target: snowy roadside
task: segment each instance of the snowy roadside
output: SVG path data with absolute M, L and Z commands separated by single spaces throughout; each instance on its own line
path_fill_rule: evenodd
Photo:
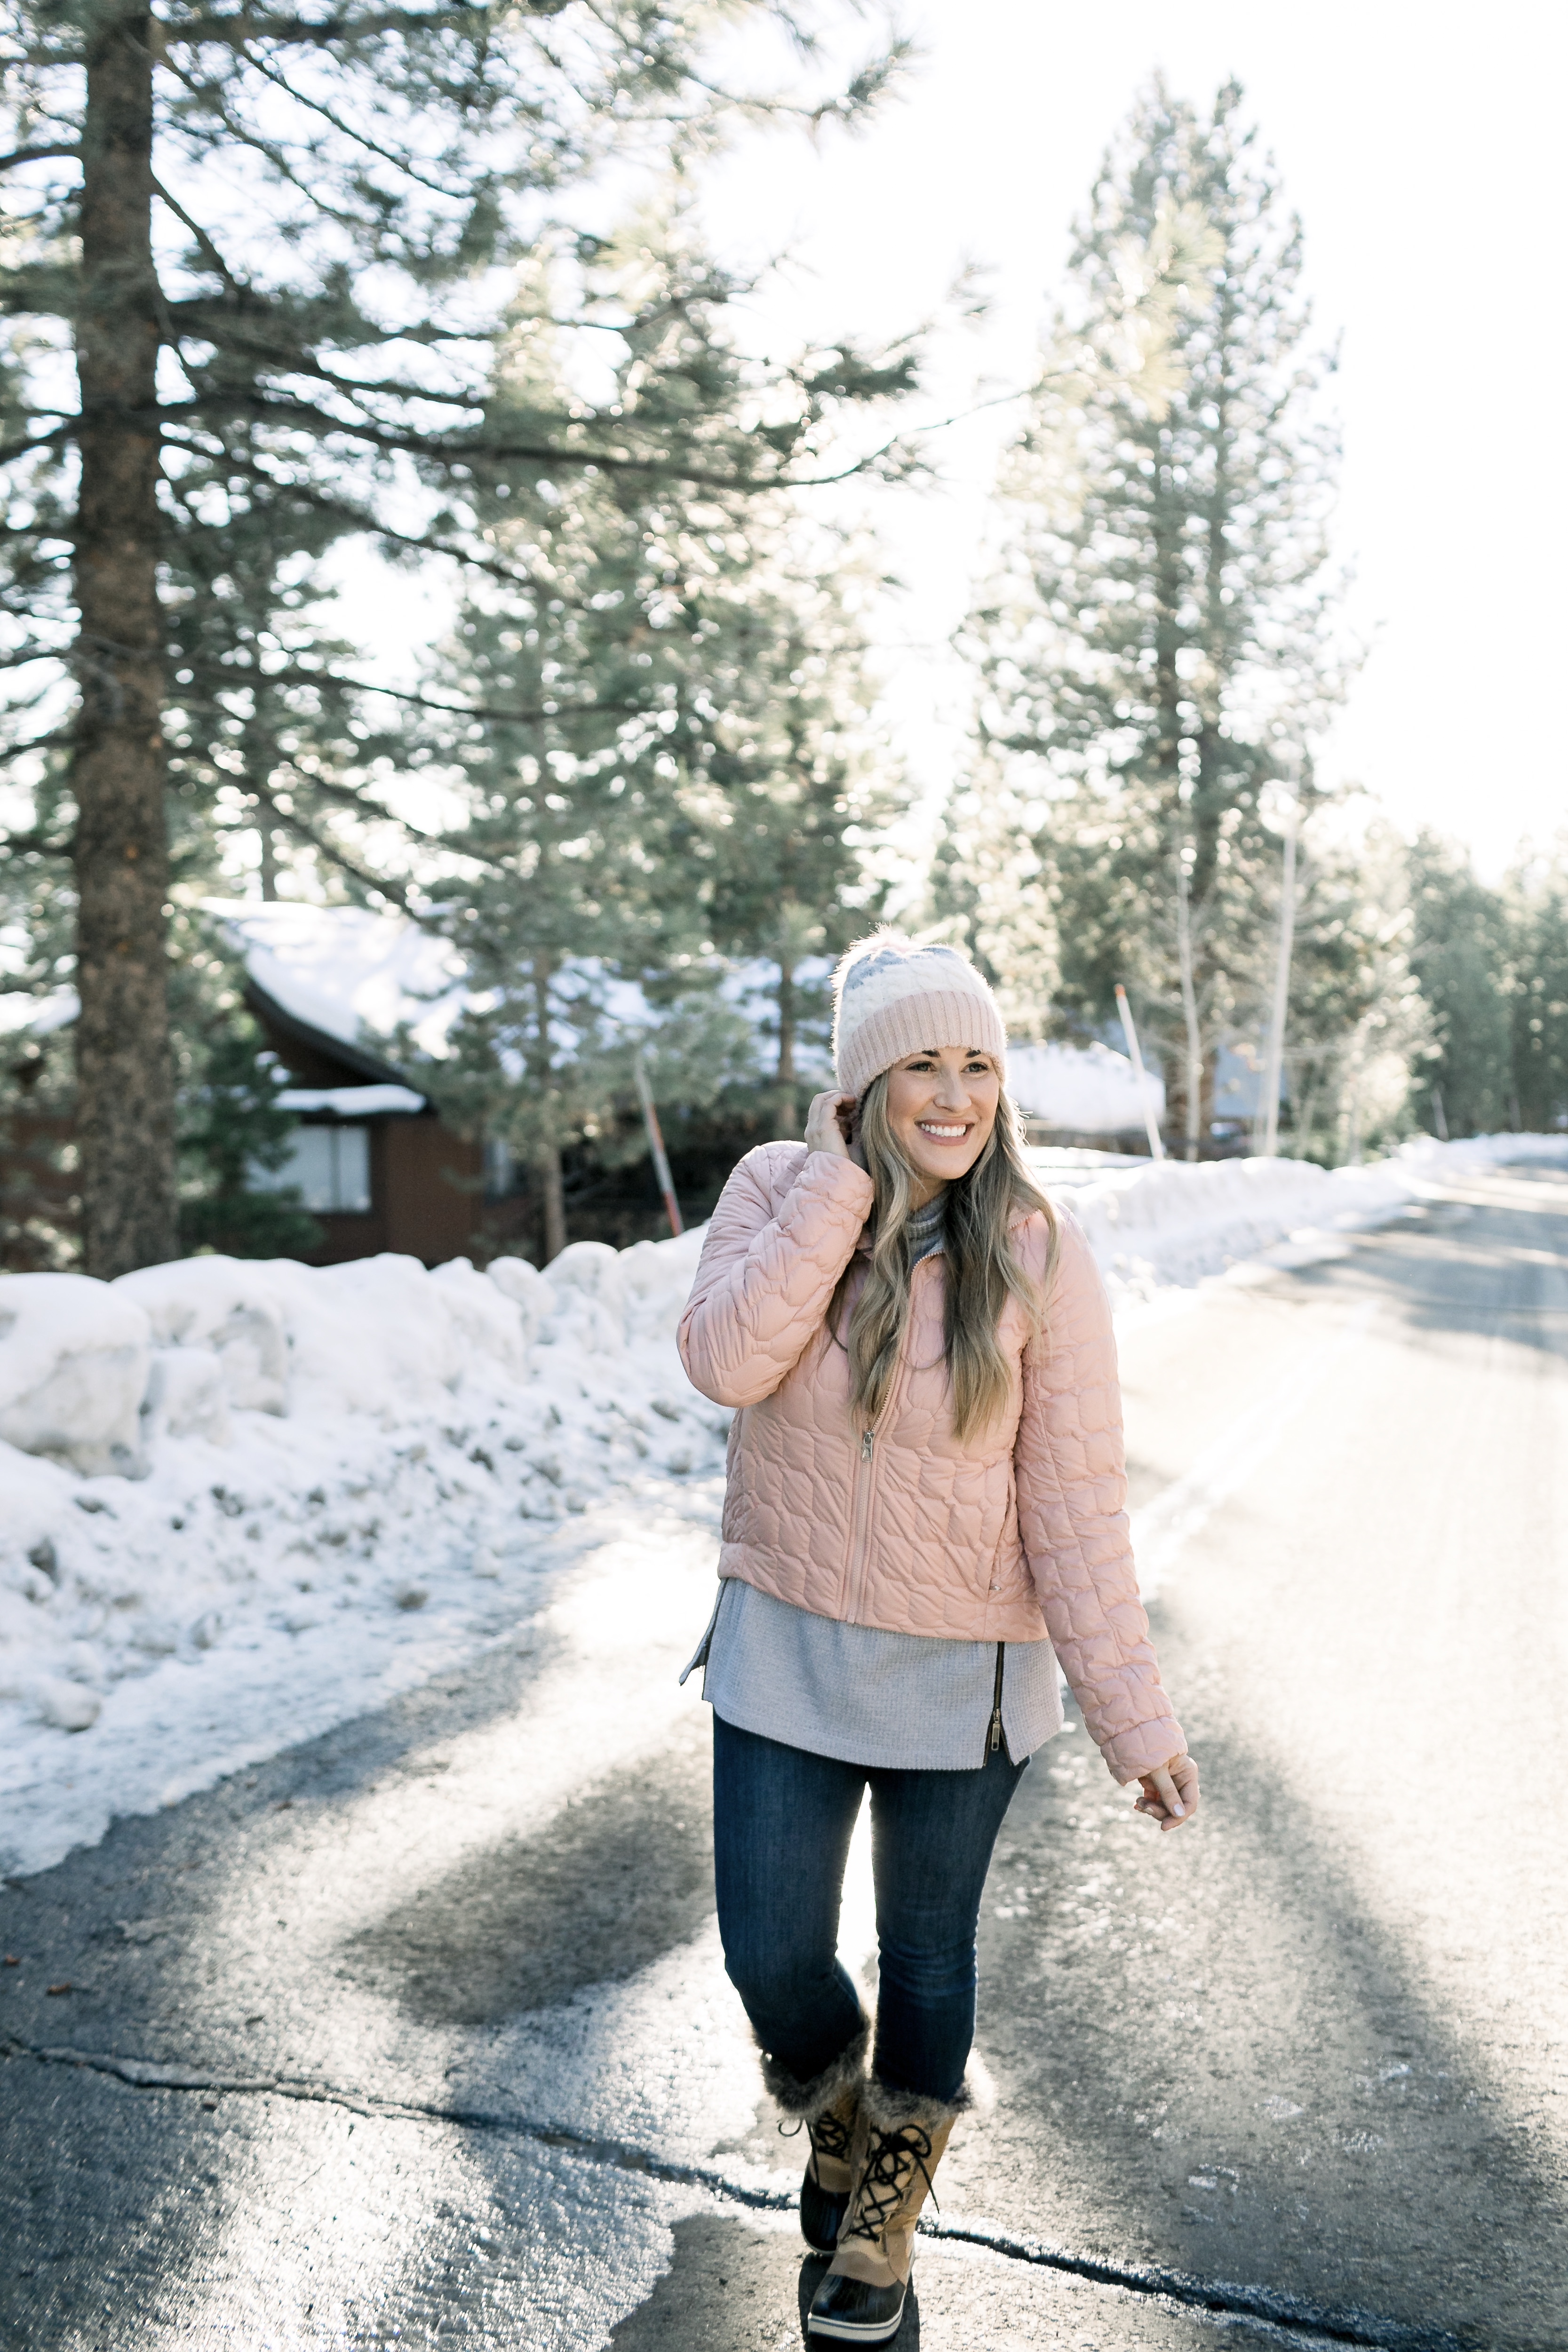
M 1568 1166 L 1568 1135 L 1509 1134 L 1442 1143 L 1423 1137 L 1377 1162 L 1330 1171 L 1304 1160 L 1251 1159 L 1201 1163 L 1121 1161 L 1100 1167 L 1091 1152 L 1031 1152 L 1042 1181 L 1070 1204 L 1088 1234 L 1120 1317 L 1146 1303 L 1164 1307 L 1205 1280 L 1249 1266 L 1291 1267 L 1339 1252 L 1346 1234 L 1374 1225 L 1427 1194 L 1432 1186 L 1505 1163 L 1532 1160 Z
M 514 1259 L 479 1276 L 464 1260 L 429 1274 L 412 1260 L 382 1257 L 326 1270 L 206 1258 L 147 1270 L 110 1286 L 60 1275 L 0 1278 L 0 1873 L 30 1873 L 100 1837 L 115 1815 L 154 1810 L 452 1668 L 545 1611 L 565 1569 L 605 1546 L 662 1531 L 654 1558 L 712 1552 L 729 1416 L 689 1389 L 673 1338 L 700 1244 L 700 1234 L 621 1253 L 577 1244 L 543 1277 Z M 1206 1278 L 1321 1256 L 1345 1230 L 1387 1217 L 1440 1181 L 1523 1157 L 1568 1160 L 1568 1138 L 1509 1137 L 1413 1148 L 1373 1167 L 1332 1173 L 1292 1161 L 1110 1166 L 1083 1155 L 1037 1154 L 1041 1173 L 1082 1218 L 1122 1316 L 1192 1297 Z
M 576 1244 L 546 1282 L 521 1261 L 505 1261 L 490 1281 L 461 1262 L 429 1275 L 413 1260 L 384 1257 L 330 1269 L 207 1258 L 148 1270 L 109 1286 L 59 1275 L 0 1279 L 0 1874 L 32 1872 L 100 1837 L 115 1815 L 154 1810 L 450 1668 L 545 1608 L 563 1569 L 630 1528 L 680 1526 L 689 1541 L 713 1542 L 729 1415 L 696 1394 L 681 1373 L 673 1337 L 700 1244 L 700 1234 L 624 1252 Z

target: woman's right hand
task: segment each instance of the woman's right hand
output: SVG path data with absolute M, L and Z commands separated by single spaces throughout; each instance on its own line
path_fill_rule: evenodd
M 831 1088 L 816 1095 L 811 1103 L 806 1120 L 805 1139 L 808 1151 L 821 1151 L 864 1168 L 866 1161 L 858 1142 L 853 1139 L 856 1097 Z

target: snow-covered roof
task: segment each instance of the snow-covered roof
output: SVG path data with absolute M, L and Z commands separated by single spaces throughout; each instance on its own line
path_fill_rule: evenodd
M 444 1052 L 447 1032 L 467 1001 L 461 961 L 450 944 L 403 916 L 357 907 L 210 899 L 203 907 L 226 930 L 258 987 L 297 1021 L 347 1045 L 386 1040 L 405 1024 L 422 1051 L 437 1058 Z
M 1008 1089 L 1019 1108 L 1043 1123 L 1072 1133 L 1113 1134 L 1142 1129 L 1146 1102 L 1152 1098 L 1156 1118 L 1163 1117 L 1165 1099 L 1163 1080 L 1146 1070 L 1142 1085 L 1130 1059 L 1098 1040 L 1083 1049 L 1058 1042 L 1045 1045 L 1008 1044 Z
M 426 1109 L 426 1097 L 402 1085 L 384 1083 L 331 1088 L 288 1088 L 276 1095 L 275 1101 L 279 1108 L 297 1114 L 328 1112 L 343 1119 L 416 1114 Z
M 324 1035 L 351 1045 L 383 1045 L 405 1026 L 423 1053 L 439 1060 L 447 1050 L 448 1032 L 471 998 L 458 950 L 405 916 L 355 907 L 211 899 L 204 909 L 222 925 L 256 985 L 286 1013 Z M 633 1031 L 658 1029 L 658 1015 L 637 983 L 605 973 L 595 959 L 569 961 L 563 977 L 578 973 L 612 1020 Z M 762 1033 L 776 1015 L 776 967 L 752 961 L 729 969 L 721 993 Z M 804 1076 L 826 1076 L 809 1040 L 799 1041 L 796 1058 Z M 800 965 L 797 976 L 805 983 L 826 978 L 831 962 L 816 957 Z M 284 1097 L 284 1108 L 306 1108 L 302 1095 L 296 1089 Z
M 404 915 L 359 908 L 303 903 L 208 900 L 205 910 L 223 925 L 257 986 L 294 1019 L 347 1045 L 383 1044 L 405 1027 L 422 1052 L 437 1060 L 445 1054 L 450 1029 L 470 998 L 458 950 Z M 1143 1127 L 1143 1097 L 1129 1059 L 1099 1042 L 1088 1046 L 1017 1044 L 1009 1046 L 1009 1091 L 1025 1112 L 1056 1128 L 1084 1134 L 1117 1134 Z M 776 1018 L 776 968 L 749 961 L 731 968 L 722 983 L 722 993 L 763 1034 Z M 580 971 L 613 1020 L 634 1031 L 657 1029 L 658 1015 L 636 982 L 609 977 L 586 959 Z M 339 1096 L 410 1095 L 405 1109 L 423 1103 L 406 1088 L 290 1090 L 282 1099 L 287 1109 L 335 1108 Z M 803 1077 L 826 1083 L 830 1075 L 813 1043 L 802 1039 L 796 1056 Z M 830 964 L 818 957 L 801 968 L 802 980 L 826 979 Z M 1163 1084 L 1152 1073 L 1145 1078 L 1158 1117 L 1164 1111 Z M 368 1100 L 339 1116 L 374 1116 Z

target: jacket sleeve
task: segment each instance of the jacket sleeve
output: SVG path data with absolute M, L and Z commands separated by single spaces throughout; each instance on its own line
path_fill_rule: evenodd
M 700 1391 L 719 1403 L 738 1408 L 759 1402 L 778 1389 L 820 1328 L 839 1278 L 852 1255 L 873 1200 L 870 1176 L 850 1161 L 816 1151 L 806 1156 L 795 1181 L 776 1212 L 756 1153 L 747 1155 L 732 1171 L 710 1221 L 694 1285 L 679 1329 L 679 1349 L 689 1377 Z
M 1020 1531 L 1054 1647 L 1091 1734 L 1115 1779 L 1125 1783 L 1180 1753 L 1185 1742 L 1161 1682 L 1135 1577 L 1127 1513 L 1121 1395 L 1109 1298 L 1083 1230 L 1070 1215 L 1058 1211 L 1059 1246 L 1045 1332 L 1024 1358 L 1024 1406 L 1015 1451 Z

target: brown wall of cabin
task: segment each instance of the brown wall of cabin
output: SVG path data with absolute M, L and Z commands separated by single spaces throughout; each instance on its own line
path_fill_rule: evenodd
M 482 1213 L 480 1146 L 453 1134 L 432 1114 L 369 1121 L 372 1212 L 361 1214 L 314 1213 L 324 1235 L 321 1245 L 306 1261 L 317 1265 L 337 1264 L 385 1252 L 412 1255 L 429 1265 L 471 1252 Z

